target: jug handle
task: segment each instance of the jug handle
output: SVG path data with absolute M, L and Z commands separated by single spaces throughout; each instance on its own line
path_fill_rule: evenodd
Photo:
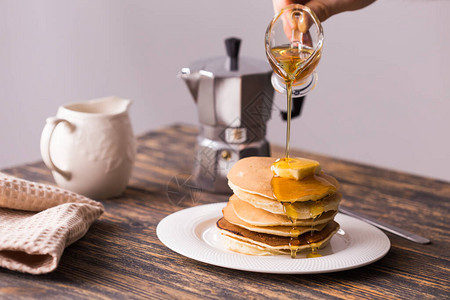
M 51 138 L 56 127 L 59 123 L 63 122 L 67 124 L 72 131 L 74 127 L 70 122 L 64 119 L 53 117 L 51 117 L 46 120 L 46 124 L 43 130 L 41 137 L 40 145 L 41 155 L 45 164 L 49 169 L 58 173 L 63 176 L 66 180 L 70 180 L 71 176 L 71 172 L 64 171 L 57 167 L 54 163 L 51 157 L 50 152 L 50 148 Z

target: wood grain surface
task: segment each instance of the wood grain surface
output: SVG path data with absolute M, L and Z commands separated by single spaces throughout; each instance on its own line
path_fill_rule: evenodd
M 0 299 L 30 298 L 53 299 L 131 299 L 214 298 L 335 299 L 450 299 L 450 241 L 448 215 L 450 211 L 450 183 L 350 162 L 300 151 L 292 151 L 297 156 L 303 156 L 319 160 L 325 170 L 341 182 L 344 199 L 341 205 L 432 239 L 432 243 L 427 245 L 417 244 L 387 233 L 393 247 L 384 258 L 370 265 L 357 269 L 335 273 L 315 275 L 286 275 L 251 273 L 213 266 L 184 257 L 166 248 L 156 237 L 156 226 L 161 219 L 175 211 L 201 204 L 227 201 L 227 196 L 200 192 L 190 193 L 182 190 L 177 194 L 170 194 L 178 189 L 178 185 L 189 178 L 194 159 L 197 128 L 185 125 L 175 125 L 142 135 L 138 139 L 138 153 L 132 179 L 125 193 L 121 197 L 102 201 L 107 211 L 90 229 L 84 237 L 66 249 L 57 270 L 47 275 L 31 275 L 0 269 Z M 46 183 L 54 183 L 50 173 L 41 161 L 8 169 L 2 171 L 21 178 Z M 273 147 L 273 156 L 282 156 L 283 148 Z

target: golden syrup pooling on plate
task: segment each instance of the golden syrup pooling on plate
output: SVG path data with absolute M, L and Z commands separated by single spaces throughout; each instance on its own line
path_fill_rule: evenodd
M 322 256 L 321 254 L 317 252 L 317 248 L 315 247 L 311 247 L 311 252 L 307 254 L 307 256 L 305 257 L 310 258 L 320 257 Z

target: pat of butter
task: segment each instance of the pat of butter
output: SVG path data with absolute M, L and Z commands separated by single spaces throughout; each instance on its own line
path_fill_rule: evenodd
M 319 162 L 313 160 L 302 158 L 283 158 L 278 160 L 272 165 L 271 169 L 274 174 L 280 177 L 285 178 L 289 178 L 299 180 L 312 175 L 320 173 L 321 169 Z

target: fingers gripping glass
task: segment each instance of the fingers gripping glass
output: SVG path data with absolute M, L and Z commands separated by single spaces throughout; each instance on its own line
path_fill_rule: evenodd
M 317 75 L 315 71 L 321 57 L 323 41 L 323 30 L 319 21 L 315 15 L 308 7 L 296 4 L 285 7 L 272 20 L 267 29 L 265 36 L 265 48 L 268 59 L 274 71 L 272 78 L 272 83 L 277 92 L 286 93 L 286 82 L 292 83 L 292 94 L 295 96 L 303 96 L 315 87 L 317 79 Z

